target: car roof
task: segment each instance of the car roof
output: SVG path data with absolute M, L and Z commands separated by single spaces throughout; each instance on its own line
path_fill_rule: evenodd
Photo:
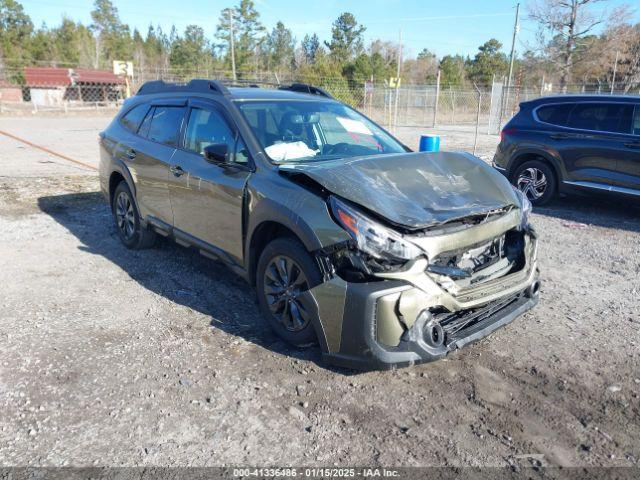
M 228 90 L 233 100 L 243 101 L 260 100 L 330 100 L 325 97 L 313 94 L 270 88 L 242 87 L 229 87 Z
M 136 97 L 175 95 L 184 96 L 212 96 L 221 97 L 231 101 L 270 100 L 318 100 L 333 101 L 333 97 L 323 89 L 311 85 L 300 83 L 294 83 L 290 85 L 266 84 L 269 88 L 261 88 L 255 84 L 246 83 L 231 85 L 227 85 L 220 81 L 204 79 L 194 79 L 186 83 L 168 83 L 161 80 L 150 81 L 143 84 L 137 92 Z
M 590 102 L 606 102 L 629 103 L 640 103 L 640 96 L 636 95 L 620 95 L 598 94 L 584 95 L 586 94 L 566 94 L 564 95 L 556 95 L 540 97 L 526 102 L 522 102 L 522 105 L 529 106 L 536 106 L 546 104 Z

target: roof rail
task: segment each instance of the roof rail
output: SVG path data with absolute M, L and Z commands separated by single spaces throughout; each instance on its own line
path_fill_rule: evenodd
M 280 86 L 279 89 L 283 90 L 287 90 L 295 92 L 312 94 L 313 95 L 317 95 L 329 98 L 333 98 L 333 96 L 323 89 L 309 84 L 301 83 L 294 83 L 287 86 Z
M 218 93 L 225 96 L 230 95 L 228 90 L 220 81 L 201 79 L 194 79 L 185 84 L 166 82 L 162 80 L 149 81 L 144 83 L 137 92 L 137 95 L 142 95 L 162 93 L 181 92 L 206 93 Z

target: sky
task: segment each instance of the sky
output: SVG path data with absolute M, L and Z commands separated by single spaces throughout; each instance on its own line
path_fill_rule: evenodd
M 366 27 L 365 38 L 366 42 L 375 39 L 398 41 L 400 28 L 402 30 L 402 42 L 407 57 L 416 56 L 424 47 L 440 56 L 457 53 L 473 56 L 480 45 L 490 38 L 496 38 L 502 43 L 505 51 L 509 51 L 513 32 L 516 0 L 457 0 L 448 2 L 437 0 L 254 0 L 264 26 L 269 30 L 280 20 L 291 29 L 298 42 L 307 34 L 317 33 L 321 40 L 330 39 L 331 25 L 341 12 L 349 11 Z M 188 23 L 203 27 L 208 37 L 213 38 L 220 11 L 224 8 L 236 4 L 239 0 L 184 0 L 180 2 L 173 0 L 112 0 L 119 11 L 121 20 L 145 34 L 150 23 L 161 26 L 168 33 L 173 23 L 180 33 Z M 90 0 L 19 0 L 37 27 L 44 22 L 50 27 L 58 25 L 63 15 L 86 24 L 91 24 L 90 12 L 94 3 Z M 528 0 L 523 0 L 521 7 L 521 26 L 516 45 L 517 53 L 535 44 L 536 27 L 527 17 L 526 6 Z M 603 14 L 623 4 L 633 4 L 636 0 L 610 0 L 596 5 L 598 14 Z M 640 22 L 640 9 L 636 8 L 629 21 Z

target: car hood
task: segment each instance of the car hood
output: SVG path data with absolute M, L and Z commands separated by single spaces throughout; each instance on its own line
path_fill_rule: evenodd
M 519 199 L 506 179 L 483 161 L 469 154 L 460 152 L 444 152 L 424 153 L 415 153 L 380 155 L 294 164 L 284 164 L 279 167 L 281 172 L 291 174 L 304 174 L 334 194 L 364 207 L 392 223 L 412 230 L 430 227 L 466 217 L 485 213 L 512 205 L 519 206 Z

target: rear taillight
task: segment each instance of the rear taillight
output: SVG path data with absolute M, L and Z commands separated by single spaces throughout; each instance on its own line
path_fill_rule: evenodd
M 504 128 L 500 133 L 500 140 L 501 142 L 504 141 L 505 137 L 516 133 L 516 129 L 512 128 Z

